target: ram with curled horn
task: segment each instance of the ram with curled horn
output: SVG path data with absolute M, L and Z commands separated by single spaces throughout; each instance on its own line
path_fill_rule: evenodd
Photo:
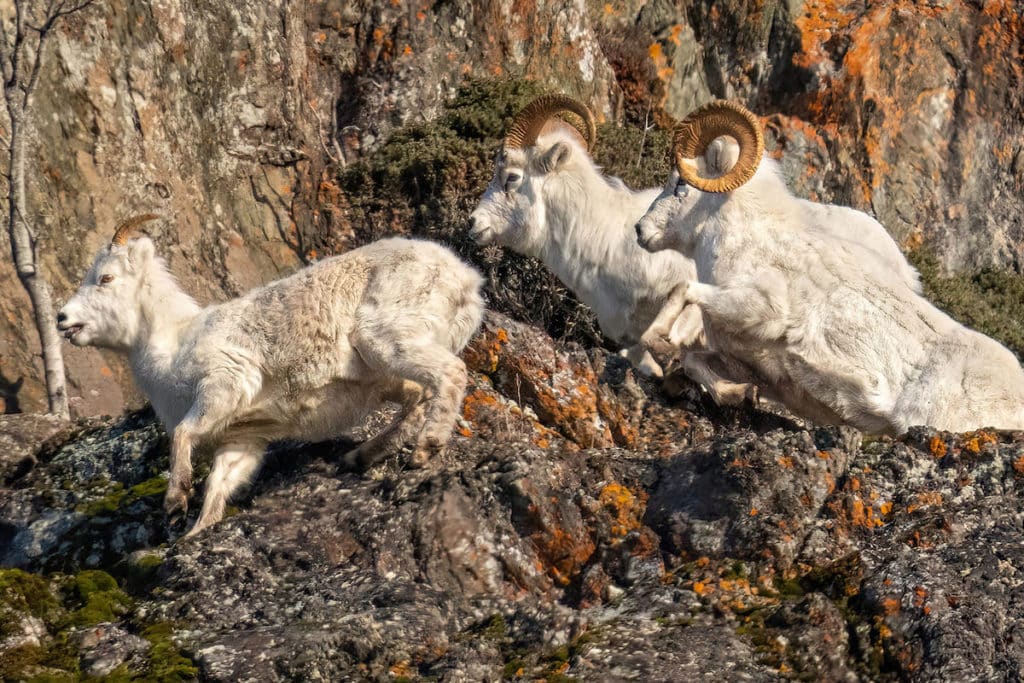
M 658 188 L 636 191 L 627 187 L 620 179 L 605 176 L 590 155 L 597 138 L 595 116 L 585 104 L 564 95 L 544 95 L 525 106 L 509 125 L 491 182 L 470 217 L 470 234 L 480 245 L 497 244 L 539 259 L 584 303 L 593 310 L 604 334 L 627 348 L 623 354 L 647 374 L 661 375 L 661 367 L 682 349 L 701 348 L 704 340 L 700 312 L 695 306 L 673 312 L 672 317 L 659 314 L 677 285 L 696 276 L 692 260 L 672 252 L 652 254 L 639 247 L 635 238 L 635 224 L 658 194 Z M 570 115 L 571 125 L 559 116 Z
M 761 389 L 811 421 L 849 424 L 869 433 L 900 434 L 913 425 L 927 425 L 955 432 L 989 426 L 1024 429 L 1024 373 L 1013 354 L 998 343 L 955 322 L 922 296 L 918 277 L 884 227 L 868 215 L 850 208 L 817 203 L 794 197 L 785 184 L 778 163 L 764 156 L 759 120 L 737 104 L 713 103 L 689 116 L 675 132 L 673 143 L 677 169 L 638 226 L 639 242 L 655 252 L 673 251 L 695 258 L 700 279 L 687 283 L 681 305 L 696 304 L 703 310 L 706 330 L 720 355 L 749 367 Z

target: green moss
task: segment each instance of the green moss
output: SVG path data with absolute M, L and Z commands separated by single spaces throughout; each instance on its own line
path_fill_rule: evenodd
M 144 680 L 162 683 L 174 683 L 195 679 L 198 674 L 198 670 L 190 659 L 182 655 L 179 649 L 172 639 L 173 624 L 165 622 L 159 622 L 148 627 L 143 631 L 142 636 L 151 643 L 147 675 Z
M 130 609 L 132 601 L 119 587 L 114 578 L 105 572 L 97 570 L 86 570 L 74 576 L 70 588 L 72 598 L 81 606 L 70 615 L 70 622 L 76 626 L 82 626 L 114 621 Z
M 907 255 L 921 274 L 926 296 L 955 319 L 970 327 L 996 339 L 1008 347 L 1020 358 L 1024 358 L 1024 277 L 1011 271 L 988 268 L 969 274 L 944 275 L 934 254 L 927 249 L 920 248 Z
M 91 516 L 115 513 L 122 508 L 132 504 L 143 498 L 161 495 L 167 490 L 167 480 L 158 476 L 142 482 L 126 490 L 121 483 L 115 482 L 109 492 L 104 496 L 96 500 L 77 505 L 75 511 Z
M 26 644 L 0 652 L 0 680 L 6 681 L 19 679 L 25 670 L 38 665 L 45 659 L 45 649 L 39 646 Z
M 60 611 L 60 602 L 50 589 L 49 584 L 42 578 L 19 569 L 0 569 L 0 615 L 11 612 L 26 613 L 42 620 L 46 623 L 52 623 Z M 14 626 L 8 619 L 1 619 L 0 624 L 0 636 L 10 635 L 8 629 Z
M 525 670 L 526 664 L 524 660 L 517 658 L 508 661 L 503 668 L 503 678 L 508 679 L 515 678 L 520 670 Z
M 65 680 L 59 671 L 65 671 L 74 679 L 79 678 L 79 655 L 77 650 L 68 640 L 69 631 L 65 629 L 58 632 L 47 646 L 44 658 L 42 663 L 49 668 L 55 670 L 49 675 L 57 680 Z
M 504 618 L 501 614 L 494 614 L 490 619 L 481 632 L 484 637 L 492 639 L 500 639 L 506 637 L 508 631 L 506 622 Z
M 555 649 L 551 654 L 549 659 L 559 662 L 563 662 L 568 661 L 570 654 L 570 649 L 568 645 L 565 645 Z

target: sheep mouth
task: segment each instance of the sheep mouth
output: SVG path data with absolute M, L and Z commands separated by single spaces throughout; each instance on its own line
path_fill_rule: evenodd
M 75 337 L 81 332 L 84 327 L 84 324 L 77 324 L 61 328 L 62 333 L 67 340 L 73 342 Z

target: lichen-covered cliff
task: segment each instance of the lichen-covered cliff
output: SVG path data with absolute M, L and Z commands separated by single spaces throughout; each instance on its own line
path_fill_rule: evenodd
M 877 215 L 923 271 L 928 295 L 957 317 L 1024 353 L 1024 6 L 1019 2 L 638 1 L 634 2 L 205 2 L 108 0 L 65 21 L 54 38 L 37 96 L 30 202 L 58 300 L 69 294 L 119 219 L 145 210 L 164 216 L 149 231 L 186 289 L 201 301 L 218 301 L 327 255 L 391 234 L 418 234 L 448 243 L 487 274 L 490 314 L 465 355 L 472 376 L 450 452 L 423 470 L 404 470 L 397 454 L 364 474 L 338 465 L 352 442 L 275 445 L 261 474 L 223 522 L 183 542 L 162 517 L 169 439 L 146 408 L 107 418 L 143 404 L 121 359 L 101 351 L 66 348 L 75 423 L 47 418 L 27 301 L 7 260 L 0 257 L 0 414 L 0 440 L 0 680 L 375 680 L 379 681 L 802 680 L 856 681 L 1015 680 L 1024 669 L 1021 611 L 1024 434 L 981 431 L 963 436 L 916 429 L 901 439 L 865 439 L 848 429 L 816 428 L 767 411 L 718 409 L 692 384 L 674 399 L 634 373 L 607 346 L 591 316 L 540 264 L 497 249 L 479 249 L 467 239 L 465 219 L 490 176 L 493 156 L 510 115 L 537 93 L 555 89 L 585 99 L 602 117 L 595 158 L 632 186 L 661 184 L 668 171 L 664 125 L 714 96 L 740 100 L 762 115 L 773 153 L 800 196 L 852 205 Z
M 44 264 L 59 299 L 68 295 L 119 218 L 150 210 L 166 217 L 152 232 L 175 273 L 200 301 L 220 300 L 290 271 L 311 257 L 347 248 L 372 236 L 411 230 L 458 242 L 466 212 L 487 179 L 487 166 L 505 116 L 531 92 L 556 89 L 584 99 L 610 124 L 625 124 L 626 130 L 606 129 L 598 158 L 635 185 L 662 182 L 661 139 L 640 133 L 640 127 L 681 115 L 714 96 L 738 99 L 763 115 L 775 155 L 781 157 L 796 191 L 808 197 L 845 203 L 871 212 L 936 275 L 965 274 L 943 301 L 971 322 L 1001 326 L 1004 339 L 1024 339 L 1018 297 L 992 304 L 993 278 L 1005 289 L 1003 269 L 1021 272 L 1024 253 L 1024 23 L 1020 2 L 873 3 L 853 2 L 505 2 L 178 2 L 108 0 L 64 21 L 50 46 L 35 103 L 29 206 L 43 240 Z M 6 410 L 39 411 L 45 404 L 27 302 L 5 257 L 0 265 L 0 393 Z M 67 364 L 76 415 L 115 413 L 140 401 L 121 360 L 100 351 L 67 349 Z M 494 267 L 538 290 L 561 294 L 556 283 L 522 263 Z M 464 84 L 524 78 L 530 86 L 467 95 L 450 111 Z M 503 310 L 544 323 L 545 310 L 528 312 L 507 301 Z M 594 337 L 594 330 L 582 321 L 568 332 Z

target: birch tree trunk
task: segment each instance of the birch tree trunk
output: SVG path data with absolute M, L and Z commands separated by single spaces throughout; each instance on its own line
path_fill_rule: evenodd
M 32 3 L 27 0 L 14 0 L 15 16 L 11 26 L 4 25 L 0 50 L 4 97 L 10 125 L 8 144 L 8 223 L 12 255 L 18 277 L 29 295 L 32 304 L 35 324 L 40 339 L 50 413 L 65 419 L 70 418 L 60 335 L 58 333 L 49 284 L 40 272 L 37 235 L 31 225 L 28 211 L 25 178 L 27 130 L 31 115 L 32 94 L 37 84 L 47 38 L 57 21 L 90 5 L 95 0 L 49 0 L 45 3 Z
M 49 412 L 64 419 L 70 418 L 60 335 L 58 333 L 49 283 L 39 273 L 37 243 L 34 231 L 29 228 L 25 186 L 25 110 L 17 111 L 17 104 L 8 97 L 8 109 L 10 116 L 9 173 L 9 188 L 8 193 L 10 241 L 13 259 L 18 277 L 28 293 L 32 304 L 36 328 L 40 338 Z

